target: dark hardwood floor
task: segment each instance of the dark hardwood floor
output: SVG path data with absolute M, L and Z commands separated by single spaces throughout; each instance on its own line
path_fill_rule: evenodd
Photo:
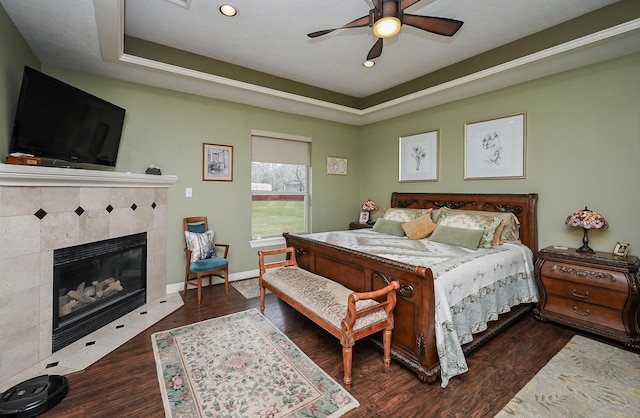
M 389 372 L 384 369 L 381 353 L 366 340 L 359 341 L 354 348 L 353 384 L 350 391 L 362 406 L 344 416 L 351 417 L 490 417 L 497 413 L 577 332 L 554 324 L 537 322 L 530 313 L 466 358 L 470 371 L 451 380 L 448 388 L 442 389 L 438 383 L 428 384 L 420 382 L 414 374 L 392 360 Z M 203 300 L 199 307 L 196 302 L 196 290 L 191 290 L 187 293 L 185 305 L 85 370 L 68 376 L 70 389 L 68 395 L 54 408 L 41 416 L 45 417 L 163 417 L 164 413 L 150 339 L 152 333 L 252 308 L 259 309 L 259 298 L 247 300 L 231 286 L 228 298 L 224 295 L 224 286 L 217 285 L 203 290 Z M 336 339 L 272 295 L 268 295 L 265 315 L 312 359 L 338 382 L 342 382 L 342 367 L 341 346 Z

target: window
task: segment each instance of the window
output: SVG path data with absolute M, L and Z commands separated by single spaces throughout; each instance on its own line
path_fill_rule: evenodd
M 260 131 L 252 131 L 252 154 L 251 177 L 252 207 L 251 232 L 252 240 L 280 237 L 283 232 L 290 232 L 301 233 L 309 231 L 308 213 L 309 209 L 308 177 L 310 161 L 310 138 Z

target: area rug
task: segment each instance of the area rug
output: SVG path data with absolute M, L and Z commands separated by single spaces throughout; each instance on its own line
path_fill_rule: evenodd
M 258 277 L 244 280 L 231 282 L 230 284 L 247 299 L 255 298 L 260 296 L 259 281 Z M 271 293 L 269 290 L 265 289 L 267 294 Z
M 640 413 L 640 354 L 630 352 L 580 336 L 574 336 L 571 341 L 542 368 L 534 377 L 495 417 L 637 417 Z
M 241 312 L 154 334 L 151 337 L 166 417 L 338 417 L 359 406 L 359 402 L 312 361 L 278 329 L 255 309 Z

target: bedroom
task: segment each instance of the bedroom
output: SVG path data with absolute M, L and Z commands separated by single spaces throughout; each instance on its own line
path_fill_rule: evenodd
M 177 175 L 179 180 L 169 191 L 167 276 L 169 285 L 181 282 L 183 270 L 181 219 L 196 212 L 208 215 L 222 240 L 231 244 L 231 274 L 239 274 L 256 269 L 255 249 L 249 247 L 249 172 L 243 167 L 250 162 L 249 131 L 256 129 L 312 136 L 314 143 L 311 165 L 317 168 L 313 181 L 314 197 L 313 230 L 346 229 L 349 222 L 357 220 L 360 204 L 369 197 L 385 208 L 393 191 L 408 191 L 538 193 L 540 197 L 538 239 L 540 248 L 554 244 L 577 246 L 582 238 L 580 232 L 565 227 L 564 220 L 568 214 L 586 205 L 604 214 L 611 225 L 609 229 L 591 234 L 591 246 L 597 250 L 610 252 L 617 241 L 632 243 L 631 254 L 635 254 L 640 225 L 632 222 L 640 197 L 638 189 L 630 186 L 640 175 L 635 159 L 640 150 L 640 129 L 636 116 L 640 107 L 640 92 L 636 77 L 640 70 L 640 55 L 636 54 L 545 78 L 494 92 L 360 127 L 235 104 L 47 66 L 42 67 L 2 10 L 2 98 L 0 102 L 2 158 L 6 155 L 10 130 L 22 67 L 29 65 L 127 107 L 129 114 L 117 171 L 143 172 L 150 163 L 158 164 L 164 173 Z M 463 123 L 517 113 L 527 112 L 527 175 L 525 179 L 463 181 Z M 397 137 L 438 128 L 441 133 L 440 182 L 398 184 L 397 178 Z M 232 183 L 202 182 L 199 166 L 203 141 L 234 145 L 236 170 Z M 326 155 L 338 155 L 349 159 L 349 176 L 324 176 Z M 193 187 L 193 198 L 185 198 L 183 190 Z M 223 204 L 211 204 L 211 196 Z

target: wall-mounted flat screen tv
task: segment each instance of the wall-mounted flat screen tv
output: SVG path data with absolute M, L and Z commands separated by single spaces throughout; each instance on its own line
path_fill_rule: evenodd
M 58 80 L 29 67 L 25 67 L 11 140 L 9 153 L 20 152 L 51 160 L 60 160 L 67 163 L 83 163 L 115 167 L 125 116 L 125 109 Z

